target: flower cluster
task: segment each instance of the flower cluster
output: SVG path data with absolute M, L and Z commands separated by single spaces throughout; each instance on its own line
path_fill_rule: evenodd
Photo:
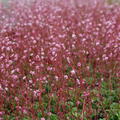
M 87 100 L 92 101 L 90 96 L 92 96 L 91 89 L 100 89 L 102 81 L 108 81 L 113 77 L 120 78 L 120 7 L 116 5 L 110 6 L 97 4 L 93 6 L 88 6 L 82 5 L 72 6 L 69 1 L 64 4 L 64 1 L 37 0 L 26 3 L 17 1 L 13 0 L 15 1 L 9 3 L 9 5 L 7 9 L 3 7 L 0 8 L 0 41 L 0 118 L 3 114 L 16 116 L 16 119 L 21 119 L 27 115 L 33 119 L 37 119 L 37 113 L 41 111 L 42 115 L 41 120 L 44 120 L 45 115 L 51 111 L 52 107 L 51 102 L 53 98 L 56 98 L 56 105 L 55 112 L 61 119 L 65 119 L 65 111 L 64 110 L 66 102 L 73 98 L 71 92 L 74 94 L 76 102 L 83 98 L 87 105 Z M 35 109 L 35 104 L 38 103 L 38 110 Z M 44 100 L 47 100 L 48 103 L 45 107 Z M 82 114 L 85 111 L 83 108 Z M 84 108 L 84 102 L 82 107 Z

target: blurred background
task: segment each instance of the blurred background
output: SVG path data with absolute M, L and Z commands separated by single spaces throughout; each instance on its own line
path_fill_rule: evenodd
M 85 3 L 89 3 L 92 2 L 90 3 L 97 1 L 104 1 L 109 4 L 118 3 L 120 3 L 120 0 L 78 0 L 76 1 L 80 1 L 85 4 Z M 0 2 L 5 3 L 5 4 L 10 0 L 0 0 Z M 77 0 L 69 0 L 73 2 Z

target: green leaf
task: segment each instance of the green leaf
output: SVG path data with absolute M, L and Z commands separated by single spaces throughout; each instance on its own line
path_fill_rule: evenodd
M 120 104 L 116 103 L 112 103 L 110 106 L 111 109 L 116 109 L 120 110 Z
M 42 117 L 42 113 L 40 112 L 37 114 L 38 118 L 41 118 Z
M 49 93 L 51 91 L 51 87 L 47 84 L 45 87 L 46 92 Z
M 26 117 L 24 118 L 22 119 L 24 120 L 28 120 L 30 119 Z
M 36 111 L 39 107 L 39 103 L 37 101 L 34 106 L 34 108 Z
M 72 110 L 72 112 L 77 112 L 77 107 L 73 107 Z
M 51 120 L 58 120 L 58 119 L 57 115 L 53 114 L 51 114 L 50 119 Z

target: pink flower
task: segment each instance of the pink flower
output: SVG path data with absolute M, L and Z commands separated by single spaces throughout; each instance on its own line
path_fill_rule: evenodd
M 76 73 L 75 70 L 72 70 L 71 73 L 73 75 Z
M 26 114 L 27 114 L 27 110 L 25 109 L 23 109 L 23 113 Z
M 83 94 L 84 97 L 86 97 L 90 95 L 90 93 L 85 91 Z
M 4 112 L 2 111 L 0 111 L 0 116 L 4 114 Z
M 80 101 L 77 101 L 76 104 L 79 105 L 80 103 Z
M 50 117 L 52 113 L 50 112 L 48 112 L 48 114 Z
M 41 118 L 41 120 L 45 120 L 45 118 Z

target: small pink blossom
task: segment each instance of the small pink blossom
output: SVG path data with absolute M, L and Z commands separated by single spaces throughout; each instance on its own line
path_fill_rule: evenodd
M 52 113 L 50 112 L 48 112 L 48 114 L 50 117 Z
M 76 73 L 75 70 L 72 70 L 71 73 L 73 75 Z
M 45 118 L 41 118 L 41 120 L 45 120 Z
M 86 97 L 90 95 L 91 94 L 87 91 L 86 93 L 86 90 L 83 94 L 84 97 Z
M 4 113 L 3 111 L 0 111 L 0 116 L 5 114 Z

